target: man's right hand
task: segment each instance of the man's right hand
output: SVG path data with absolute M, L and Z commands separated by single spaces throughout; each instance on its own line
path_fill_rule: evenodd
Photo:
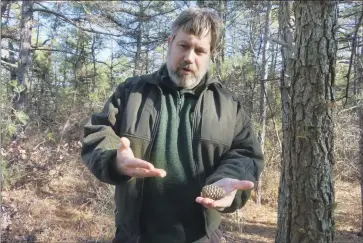
M 128 138 L 122 136 L 119 146 L 117 150 L 116 167 L 120 173 L 127 175 L 131 177 L 165 177 L 167 172 L 162 169 L 155 168 L 152 164 L 148 162 L 134 157 L 133 152 L 130 147 L 130 142 Z

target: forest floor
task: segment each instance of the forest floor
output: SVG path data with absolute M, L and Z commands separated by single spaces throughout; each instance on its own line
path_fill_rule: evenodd
M 2 165 L 4 181 L 2 186 L 1 223 L 1 242 L 45 242 L 49 243 L 60 242 L 94 243 L 99 242 L 110 242 L 114 234 L 113 203 L 113 187 L 103 184 L 93 177 L 82 163 L 79 156 L 81 145 L 78 140 L 56 142 L 48 135 L 29 136 L 21 141 L 11 143 L 6 148 L 2 148 L 1 152 L 6 161 L 6 166 Z M 258 206 L 251 200 L 237 213 L 225 215 L 222 228 L 226 242 L 246 242 L 261 243 L 274 242 L 277 223 L 277 197 Z M 360 192 L 359 183 L 336 181 L 336 198 L 337 206 L 335 211 L 336 223 L 335 243 L 363 243 L 363 238 L 356 235 L 360 228 L 361 215 Z

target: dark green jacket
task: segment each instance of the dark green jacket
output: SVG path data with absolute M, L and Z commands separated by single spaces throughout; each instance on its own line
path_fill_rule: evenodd
M 115 220 L 121 242 L 137 242 L 140 232 L 139 215 L 141 210 L 144 180 L 140 178 L 132 180 L 128 176 L 119 174 L 115 169 L 116 149 L 122 136 L 129 138 L 135 157 L 149 161 L 151 151 L 159 123 L 162 91 L 159 85 L 161 78 L 159 71 L 152 74 L 128 79 L 119 85 L 100 113 L 94 114 L 84 128 L 84 137 L 82 151 L 82 159 L 89 169 L 99 180 L 116 186 L 115 190 L 116 212 Z M 223 87 L 217 79 L 208 78 L 194 109 L 192 126 L 194 155 L 195 163 L 193 168 L 198 176 L 200 190 L 204 185 L 213 183 L 223 178 L 233 178 L 241 180 L 248 180 L 256 183 L 264 167 L 264 162 L 259 143 L 252 129 L 250 119 L 243 110 L 241 103 L 232 92 Z M 205 209 L 204 213 L 207 235 L 211 235 L 218 227 L 221 220 L 220 213 L 213 209 Z M 242 207 L 247 201 L 250 195 L 250 191 L 238 191 L 231 207 L 224 209 L 224 213 L 232 212 Z

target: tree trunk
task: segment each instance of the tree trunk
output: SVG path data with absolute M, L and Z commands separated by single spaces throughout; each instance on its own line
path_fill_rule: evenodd
M 152 46 L 148 45 L 146 46 L 146 50 L 144 54 L 145 54 L 145 59 L 143 73 L 145 74 L 149 73 L 150 64 L 149 55 L 151 51 L 151 47 Z M 146 26 L 148 27 L 146 27 L 145 35 L 146 35 L 145 37 L 148 42 L 150 41 L 149 35 L 150 31 L 150 29 L 151 27 Z M 152 55 L 152 54 L 150 55 L 151 57 Z
M 268 82 L 265 82 L 268 76 L 268 60 L 267 55 L 269 48 L 269 30 L 271 14 L 271 7 L 272 5 L 270 1 L 266 1 L 267 7 L 264 28 L 263 46 L 262 55 L 262 64 L 260 76 L 260 103 L 259 112 L 260 110 L 259 119 L 260 130 L 258 136 L 261 146 L 263 153 L 264 151 L 265 138 L 266 122 L 266 110 L 267 112 L 266 96 L 267 92 L 266 91 L 268 87 Z M 256 202 L 259 207 L 261 204 L 261 192 L 262 180 L 263 176 L 261 173 L 260 179 L 257 185 L 257 191 Z
M 66 87 L 67 73 L 67 67 L 66 63 L 68 63 L 69 62 L 67 56 L 67 55 L 68 54 L 64 53 L 64 62 L 63 67 L 64 65 L 63 69 L 63 73 L 62 88 L 64 89 Z
M 266 99 L 267 105 L 272 114 L 271 118 L 276 135 L 276 136 L 278 143 L 278 148 L 280 152 L 282 148 L 282 144 L 279 133 L 275 115 L 276 111 L 274 111 L 271 105 L 273 100 L 274 103 L 274 97 L 277 97 L 279 86 L 274 84 L 272 81 L 268 81 L 268 83 L 273 83 L 268 85 L 270 86 L 269 88 L 267 93 L 266 91 Z M 276 77 L 275 70 L 276 70 L 278 50 L 277 45 L 271 43 L 271 58 L 269 70 L 269 74 L 267 77 L 268 80 L 272 80 L 277 78 Z M 268 97 L 272 97 L 271 101 L 270 102 Z
M 14 107 L 17 110 L 24 110 L 27 103 L 27 94 L 26 94 L 28 86 L 28 74 L 31 58 L 30 59 L 31 49 L 32 26 L 33 14 L 32 10 L 33 6 L 33 1 L 28 0 L 26 1 L 22 1 L 22 14 L 20 30 L 20 47 L 18 64 L 17 73 L 16 71 L 18 83 L 25 89 L 20 92 L 15 94 L 13 101 Z
M 278 229 L 276 235 L 276 243 L 282 242 L 286 242 L 286 238 L 290 235 L 291 215 L 291 190 L 287 183 L 292 180 L 289 169 L 290 154 L 289 147 L 289 138 L 290 136 L 288 126 L 289 128 L 290 100 L 290 91 L 292 72 L 292 67 L 293 59 L 292 57 L 293 35 L 291 23 L 291 18 L 292 2 L 286 1 L 281 1 L 279 8 L 279 36 L 285 44 L 281 46 L 281 53 L 283 62 L 283 66 L 281 72 L 281 87 L 282 121 L 283 140 L 282 145 L 282 153 L 281 168 L 280 183 L 278 197 L 278 223 L 277 221 Z
M 197 4 L 200 8 L 204 8 L 208 6 L 206 1 L 204 0 L 197 0 Z
M 224 80 L 223 66 L 224 62 L 224 58 L 225 54 L 224 55 L 225 47 L 226 26 L 227 6 L 227 1 L 225 0 L 219 0 L 218 3 L 218 12 L 220 19 L 221 17 L 222 22 L 220 42 L 217 48 L 216 53 L 215 60 L 216 64 L 215 66 L 217 73 L 217 77 L 218 77 L 220 81 Z
M 92 94 L 95 90 L 96 84 L 97 69 L 96 71 L 96 56 L 95 52 L 96 46 L 96 38 L 95 34 L 93 34 L 92 39 L 91 52 L 92 56 L 93 72 L 92 79 L 91 90 Z M 92 108 L 92 104 L 91 102 L 91 106 Z
M 110 68 L 110 86 L 111 90 L 113 89 L 115 85 L 113 73 L 114 65 L 114 42 L 115 41 L 111 40 L 111 51 Z
M 8 44 L 9 50 L 12 50 L 9 53 L 9 59 L 10 63 L 15 65 L 16 63 L 15 53 L 15 49 L 13 44 L 13 40 L 9 40 Z M 11 82 L 12 80 L 16 80 L 17 76 L 16 72 L 16 68 L 11 68 L 10 74 L 10 78 Z
M 133 75 L 139 75 L 141 74 L 142 66 L 141 54 L 142 48 L 143 27 L 143 18 L 141 17 L 139 17 L 137 30 L 136 43 L 137 41 L 136 47 L 136 51 L 134 61 L 134 70 Z M 140 16 L 143 16 L 144 14 L 144 9 L 142 0 L 139 4 L 140 12 Z
M 4 16 L 5 11 L 11 7 L 8 6 L 10 6 L 12 1 L 10 0 L 3 0 L 1 3 L 1 18 L 5 17 Z M 10 15 L 7 15 L 7 19 L 9 16 Z
M 354 56 L 353 63 L 352 63 L 354 71 L 353 70 L 354 75 L 353 84 L 353 96 L 356 96 L 357 94 L 357 89 L 358 75 L 357 70 L 359 59 L 359 42 L 360 38 L 358 36 L 356 40 L 357 44 L 353 50 L 351 51 L 354 52 Z M 359 24 L 358 16 L 356 14 L 355 16 L 355 27 L 358 23 Z
M 278 223 L 276 242 L 281 243 L 318 243 L 333 242 L 335 225 L 333 213 L 334 207 L 333 165 L 334 161 L 333 129 L 334 123 L 333 109 L 334 105 L 333 89 L 335 76 L 335 67 L 337 46 L 334 29 L 337 23 L 337 1 L 307 1 L 305 2 L 295 2 L 295 15 L 296 27 L 293 65 L 291 79 L 291 100 L 289 112 L 289 122 L 287 126 L 289 138 L 288 143 L 284 145 L 284 149 L 288 149 L 289 155 L 283 158 L 279 200 Z

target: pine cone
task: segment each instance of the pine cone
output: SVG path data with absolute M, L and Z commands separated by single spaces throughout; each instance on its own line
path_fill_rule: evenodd
M 217 186 L 213 185 L 206 185 L 208 186 L 204 186 L 201 193 L 201 196 L 205 198 L 209 198 L 215 200 L 219 200 L 224 197 L 226 196 L 226 192 L 221 188 Z

